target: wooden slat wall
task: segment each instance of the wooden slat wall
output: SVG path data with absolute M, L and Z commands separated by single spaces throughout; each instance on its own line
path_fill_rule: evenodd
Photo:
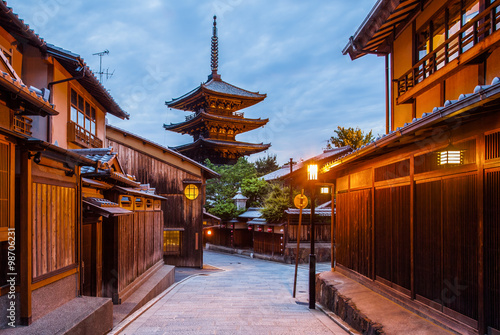
M 254 232 L 254 239 L 253 248 L 256 253 L 282 255 L 284 250 L 280 248 L 281 239 L 282 235 L 262 232 Z
M 331 242 L 331 218 L 315 215 L 315 241 L 322 242 Z M 288 229 L 288 242 L 296 242 L 298 234 L 298 215 L 288 215 L 290 223 Z M 302 215 L 301 231 L 300 238 L 302 242 L 305 241 L 310 241 L 310 215 Z
M 487 171 L 485 175 L 485 213 L 484 217 L 485 229 L 485 287 L 485 297 L 487 309 L 486 310 L 486 325 L 500 332 L 500 170 L 494 171 Z
M 75 225 L 76 219 L 76 192 L 74 188 L 65 187 L 39 183 L 33 183 L 33 243 L 32 247 L 33 267 L 33 279 L 73 264 L 76 262 L 76 229 Z
M 392 223 L 391 188 L 385 188 L 375 191 L 375 223 L 374 227 L 375 229 L 375 272 L 376 276 L 392 282 L 392 257 L 393 253 L 392 246 Z
M 442 244 L 441 217 L 441 181 L 434 181 L 415 185 L 417 195 L 415 196 L 416 206 L 414 223 L 415 231 L 415 255 L 419 255 L 415 259 L 415 288 L 416 294 L 430 300 L 439 300 L 441 297 L 442 268 L 441 249 Z
M 201 177 L 193 175 L 187 172 L 148 155 L 142 153 L 122 144 L 108 140 L 108 145 L 113 147 L 115 151 L 119 154 L 121 164 L 126 173 L 134 175 L 142 183 L 148 183 L 155 188 L 157 194 L 165 195 L 168 199 L 167 201 L 162 201 L 162 207 L 164 218 L 164 227 L 169 228 L 184 228 L 184 232 L 182 235 L 181 252 L 180 256 L 168 256 L 165 262 L 178 266 L 202 266 L 201 253 L 202 255 L 201 241 L 203 216 L 202 212 L 204 203 L 203 191 L 200 191 L 200 196 L 194 200 L 188 200 L 183 194 L 184 186 L 182 180 L 196 180 L 204 182 Z M 195 245 L 196 241 L 195 234 L 199 233 L 198 246 Z
M 346 193 L 341 193 L 337 195 L 337 212 L 338 214 L 337 227 L 338 252 L 337 257 L 337 261 L 341 264 L 357 272 L 366 276 L 370 276 L 372 265 L 372 231 L 373 233 L 372 220 L 371 189 L 364 189 L 366 190 L 353 191 Z
M 0 228 L 9 227 L 10 217 L 10 199 L 9 201 L 10 193 L 11 168 L 10 159 L 11 155 L 10 151 L 10 147 L 9 143 L 4 142 L 0 142 Z
M 152 266 L 162 259 L 163 213 L 160 211 L 138 211 L 131 215 L 121 216 L 116 219 L 119 231 L 118 242 L 119 247 L 118 254 L 118 271 L 119 275 L 118 292 L 122 291 L 138 277 L 148 270 Z
M 442 185 L 443 211 L 443 272 L 442 291 L 448 288 L 449 292 L 446 295 L 442 293 L 443 306 L 449 308 L 475 320 L 478 318 L 478 286 L 477 259 L 478 255 L 477 238 L 478 232 L 476 186 L 476 174 L 461 177 L 443 180 Z

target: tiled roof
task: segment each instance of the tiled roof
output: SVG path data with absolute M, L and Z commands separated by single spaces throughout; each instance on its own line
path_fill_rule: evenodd
M 176 152 L 174 148 L 168 148 L 143 137 L 140 136 L 114 126 L 108 124 L 105 126 L 109 129 L 117 131 L 127 136 L 133 137 L 143 141 L 143 143 L 148 144 L 152 146 L 161 149 L 164 153 L 168 152 L 170 154 L 174 156 L 180 157 L 182 160 L 187 161 L 203 170 L 211 177 L 219 177 L 220 175 L 216 172 L 184 155 L 178 152 Z
M 229 122 L 233 124 L 245 124 L 245 131 L 260 127 L 265 125 L 270 119 L 260 119 L 262 118 L 254 119 L 237 117 L 221 115 L 213 114 L 212 113 L 200 112 L 193 117 L 186 121 L 181 122 L 177 123 L 163 124 L 164 128 L 168 130 L 180 131 L 184 128 L 186 128 L 197 123 L 197 121 L 212 120 L 218 121 Z M 174 130 L 177 128 L 181 128 L 178 130 Z
M 321 167 L 320 172 L 325 173 L 338 166 L 374 151 L 375 150 L 395 141 L 402 136 L 408 134 L 412 134 L 426 126 L 430 126 L 437 123 L 458 115 L 462 112 L 467 112 L 474 114 L 474 107 L 482 106 L 485 102 L 494 99 L 500 99 L 500 78 L 496 77 L 492 80 L 491 85 L 482 85 L 476 86 L 473 93 L 461 94 L 457 100 L 447 100 L 442 107 L 434 107 L 429 113 L 423 113 L 421 118 L 414 118 L 411 122 L 405 123 L 403 127 L 398 127 L 396 130 L 378 137 L 371 142 L 359 148 L 325 164 Z
M 213 79 L 202 85 L 202 86 L 211 91 L 216 93 L 229 94 L 234 96 L 238 96 L 254 98 L 265 98 L 267 94 L 260 94 L 257 92 L 251 92 L 237 87 L 221 80 L 216 80 Z
M 193 148 L 197 147 L 201 145 L 206 145 L 210 147 L 229 147 L 247 149 L 252 150 L 257 150 L 262 151 L 268 149 L 272 144 L 264 144 L 262 143 L 258 144 L 243 142 L 236 141 L 216 140 L 212 139 L 200 138 L 194 142 L 179 146 L 170 148 L 177 151 L 183 151 L 183 149 Z
M 91 149 L 76 149 L 70 150 L 96 162 L 100 161 L 102 164 L 106 164 L 110 162 L 115 156 L 116 158 L 117 153 L 113 152 L 111 148 L 95 148 Z M 81 170 L 82 174 L 95 172 L 95 166 L 83 166 Z
M 238 216 L 240 218 L 251 219 L 256 218 L 260 218 L 262 215 L 263 214 L 259 211 L 263 208 L 251 207 L 247 209 L 247 211 Z
M 313 160 L 320 162 L 329 158 L 352 150 L 350 146 L 344 146 L 344 147 L 328 149 L 324 150 L 323 153 L 303 161 L 297 162 L 294 166 L 293 164 L 292 173 L 298 170 L 307 165 L 307 163 Z M 267 181 L 275 180 L 286 177 L 286 176 L 290 175 L 290 165 L 286 165 L 277 170 L 272 172 L 268 174 L 263 176 L 262 178 Z

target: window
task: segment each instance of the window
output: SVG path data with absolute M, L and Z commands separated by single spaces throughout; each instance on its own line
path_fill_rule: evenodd
M 153 210 L 153 199 L 148 198 L 144 201 L 146 201 L 146 210 L 151 211 Z
M 71 121 L 77 124 L 82 128 L 86 130 L 93 135 L 97 135 L 96 122 L 96 110 L 93 106 L 74 90 L 71 88 L 71 102 L 70 113 Z
M 135 206 L 134 208 L 137 212 L 137 210 L 141 211 L 144 210 L 144 198 L 140 197 L 136 197 L 135 200 Z
M 185 189 L 184 191 L 186 198 L 188 198 L 190 200 L 194 200 L 198 197 L 199 193 L 198 187 L 196 185 L 192 184 L 188 184 Z
M 13 197 L 13 158 L 12 156 L 13 152 L 11 144 L 0 140 L 0 240 L 5 241 L 7 240 L 7 231 L 9 227 L 13 228 L 12 209 Z
M 163 244 L 163 250 L 165 255 L 180 255 L 181 245 L 181 235 L 182 235 L 180 230 L 164 230 L 164 234 L 163 235 L 164 239 Z
M 133 197 L 128 195 L 120 195 L 119 199 L 119 203 L 120 207 L 125 208 L 123 209 L 133 210 Z

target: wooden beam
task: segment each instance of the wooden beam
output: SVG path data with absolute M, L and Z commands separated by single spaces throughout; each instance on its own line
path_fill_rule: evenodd
M 415 264 L 414 259 L 415 261 L 414 232 L 414 227 L 415 205 L 415 191 L 414 174 L 415 168 L 414 166 L 415 162 L 413 153 L 410 157 L 410 284 L 411 298 L 414 299 L 416 298 L 415 285 Z
M 20 295 L 21 323 L 24 325 L 30 325 L 32 322 L 32 222 L 32 163 L 29 151 L 21 151 L 20 188 L 19 196 L 20 210 L 20 264 L 21 268 L 20 277 Z

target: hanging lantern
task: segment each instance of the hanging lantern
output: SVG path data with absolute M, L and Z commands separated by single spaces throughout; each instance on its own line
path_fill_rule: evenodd
M 463 150 L 458 149 L 450 144 L 450 145 L 441 151 L 438 152 L 438 165 L 443 166 L 449 166 L 462 165 L 464 160 L 463 157 Z

